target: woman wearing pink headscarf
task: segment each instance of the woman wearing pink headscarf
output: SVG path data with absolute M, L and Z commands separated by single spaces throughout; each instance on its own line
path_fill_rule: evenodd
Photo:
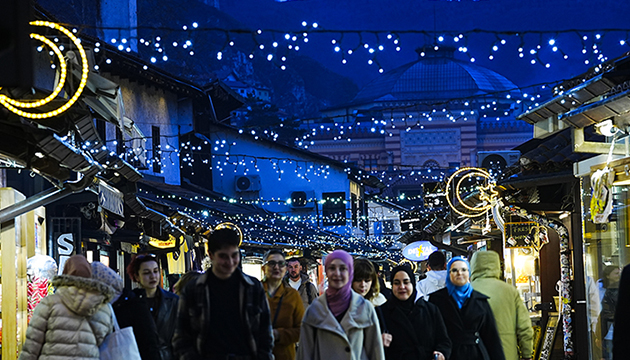
M 362 296 L 352 291 L 351 287 L 353 275 L 353 259 L 348 253 L 342 250 L 336 250 L 327 256 L 325 260 L 325 270 L 328 283 L 328 287 L 323 295 L 317 298 L 307 309 L 303 318 L 297 355 L 297 360 L 381 360 L 385 358 L 377 315 L 372 304 Z

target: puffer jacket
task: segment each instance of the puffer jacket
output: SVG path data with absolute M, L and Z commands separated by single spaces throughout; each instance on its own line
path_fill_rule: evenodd
M 296 360 L 381 360 L 385 359 L 379 323 L 374 306 L 366 299 L 353 291 L 350 305 L 340 323 L 338 322 L 328 307 L 326 294 L 320 295 L 309 307 L 306 311 L 301 328 L 299 345 Z
M 506 360 L 518 360 L 522 358 L 528 359 L 533 358 L 533 329 L 529 314 L 516 288 L 511 285 L 499 280 L 501 271 L 499 255 L 493 251 L 478 251 L 473 256 L 471 263 L 471 273 L 472 285 L 474 289 L 489 297 L 488 302 L 493 312 Z
M 57 360 L 62 359 L 91 360 L 99 360 L 99 347 L 105 338 L 113 329 L 110 307 L 106 305 L 113 296 L 113 289 L 99 281 L 89 278 L 67 275 L 62 275 L 54 277 L 52 284 L 56 289 L 55 293 L 43 298 L 35 309 L 26 333 L 26 339 L 18 360 Z

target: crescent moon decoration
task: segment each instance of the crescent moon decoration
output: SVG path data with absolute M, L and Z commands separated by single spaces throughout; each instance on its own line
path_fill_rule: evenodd
M 214 231 L 222 229 L 229 229 L 233 230 L 237 232 L 239 236 L 239 243 L 238 247 L 242 246 L 243 237 L 243 233 L 239 227 L 237 225 L 230 222 L 225 222 L 218 224 L 214 229 Z
M 66 82 L 67 72 L 67 64 L 60 49 L 55 43 L 44 36 L 34 33 L 29 34 L 31 38 L 40 41 L 52 49 L 59 61 L 60 69 L 59 81 L 52 93 L 45 98 L 40 100 L 29 100 L 19 101 L 0 94 L 0 103 L 14 113 L 20 116 L 33 119 L 44 119 L 56 116 L 64 112 L 76 102 L 86 86 L 89 72 L 87 57 L 79 39 L 70 31 L 56 23 L 45 21 L 32 21 L 29 25 L 47 27 L 57 30 L 67 36 L 75 44 L 80 56 L 82 69 L 80 82 L 74 94 L 70 99 L 57 109 L 43 113 L 29 112 L 20 109 L 32 109 L 40 107 L 51 102 L 63 89 Z
M 498 197 L 498 193 L 495 188 L 495 184 L 491 175 L 483 169 L 479 168 L 466 167 L 458 170 L 449 177 L 446 188 L 446 198 L 452 210 L 458 214 L 467 217 L 476 217 L 484 214 L 491 210 L 493 201 Z M 461 196 L 463 191 L 461 187 L 462 183 L 466 178 L 482 178 L 485 184 L 476 186 L 479 193 L 479 199 L 482 203 L 474 207 L 465 203 Z M 459 210 L 451 199 L 453 193 L 458 202 L 457 205 L 462 207 L 468 211 Z M 453 189 L 451 187 L 452 183 L 456 183 Z

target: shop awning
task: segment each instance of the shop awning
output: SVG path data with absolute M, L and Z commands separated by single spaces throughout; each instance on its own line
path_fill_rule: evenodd
M 626 90 L 604 99 L 572 110 L 562 114 L 560 114 L 559 119 L 570 123 L 576 127 L 581 128 L 618 116 L 628 116 L 628 112 L 630 112 L 630 90 Z
M 526 121 L 531 124 L 535 124 L 560 115 L 591 101 L 599 96 L 603 95 L 610 91 L 616 84 L 603 74 L 590 79 L 581 85 L 564 92 L 548 101 L 529 111 L 517 116 L 517 119 Z M 577 121 L 573 125 L 579 127 L 586 126 L 592 122 L 582 124 Z

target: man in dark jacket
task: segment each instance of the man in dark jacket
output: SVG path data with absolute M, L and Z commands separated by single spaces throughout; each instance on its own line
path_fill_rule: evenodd
M 181 360 L 205 359 L 257 360 L 272 359 L 273 337 L 269 309 L 264 289 L 258 280 L 243 273 L 238 267 L 240 260 L 240 235 L 234 228 L 224 227 L 213 231 L 208 240 L 208 250 L 212 265 L 206 273 L 189 283 L 184 289 L 180 298 L 177 323 L 173 340 L 173 345 L 176 356 Z
M 302 272 L 302 266 L 300 262 L 296 257 L 291 259 L 287 260 L 287 274 L 284 279 L 286 285 L 288 285 L 298 291 L 302 299 L 304 309 L 306 309 L 319 295 L 317 288 L 310 280 L 309 276 Z

